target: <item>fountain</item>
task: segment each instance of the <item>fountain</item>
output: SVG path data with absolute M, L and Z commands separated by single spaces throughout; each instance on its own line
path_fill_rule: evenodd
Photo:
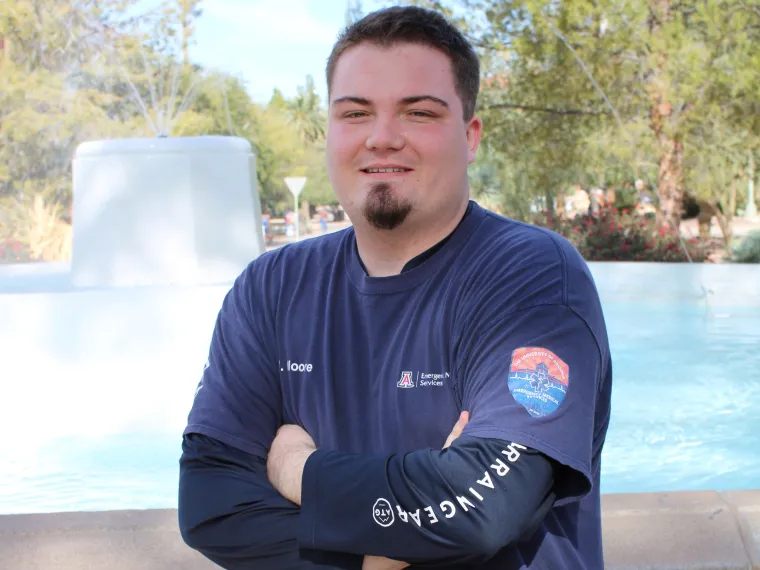
M 78 147 L 73 162 L 73 246 L 71 276 L 74 287 L 116 287 L 162 285 L 198 285 L 229 282 L 254 258 L 264 251 L 260 205 L 256 181 L 255 159 L 247 140 L 235 137 L 207 136 L 203 137 L 127 139 L 85 142 Z
M 73 161 L 73 245 L 71 262 L 17 264 L 0 267 L 0 344 L 3 348 L 4 381 L 0 386 L 0 429 L 22 429 L 27 435 L 23 445 L 32 451 L 46 444 L 54 425 L 55 437 L 98 437 L 144 429 L 177 432 L 182 429 L 207 352 L 216 315 L 233 281 L 251 261 L 265 250 L 254 156 L 247 139 L 210 136 L 89 141 L 78 146 Z

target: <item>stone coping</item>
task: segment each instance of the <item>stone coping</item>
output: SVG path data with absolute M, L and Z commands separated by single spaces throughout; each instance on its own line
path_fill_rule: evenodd
M 725 492 L 693 492 L 610 494 L 602 496 L 606 570 L 760 570 L 760 489 Z M 159 510 L 83 512 L 0 516 L 0 567 L 4 570 L 210 570 L 218 567 L 184 545 L 178 532 L 176 509 Z

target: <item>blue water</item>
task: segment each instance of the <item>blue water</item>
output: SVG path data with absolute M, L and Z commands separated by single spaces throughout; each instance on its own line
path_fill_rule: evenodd
M 602 492 L 620 492 L 760 488 L 760 307 L 711 308 L 703 302 L 690 304 L 605 304 L 614 368 L 613 407 L 609 432 L 603 455 Z
M 602 464 L 602 492 L 628 492 L 760 488 L 760 307 L 712 308 L 703 302 L 682 303 L 605 303 L 614 367 L 613 412 Z M 176 507 L 177 463 L 180 452 L 179 434 L 127 434 L 98 438 L 52 439 L 33 454 L 4 452 L 0 470 L 0 513 Z

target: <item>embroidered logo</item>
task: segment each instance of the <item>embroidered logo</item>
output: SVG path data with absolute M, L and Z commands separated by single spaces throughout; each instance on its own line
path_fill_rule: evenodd
M 524 347 L 517 349 L 513 352 L 508 379 L 508 387 L 514 398 L 521 405 L 534 417 L 543 417 L 554 413 L 558 408 L 564 399 L 569 385 L 569 366 L 550 350 L 538 347 Z
M 401 377 L 401 378 L 397 384 L 397 387 L 402 388 L 412 388 L 416 386 L 413 379 L 413 375 L 412 371 L 403 371 Z

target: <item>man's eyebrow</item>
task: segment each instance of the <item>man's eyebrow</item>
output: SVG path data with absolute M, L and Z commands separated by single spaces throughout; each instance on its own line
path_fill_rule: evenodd
M 343 96 L 333 100 L 333 104 L 336 104 L 344 102 L 352 102 L 358 104 L 367 106 L 371 105 L 371 101 L 365 98 L 354 96 Z
M 444 100 L 431 95 L 418 95 L 416 96 L 410 96 L 401 99 L 401 103 L 405 105 L 414 104 L 423 101 L 431 101 L 446 108 L 449 107 L 448 103 Z M 373 103 L 366 98 L 355 96 L 345 96 L 334 99 L 332 103 L 333 105 L 345 102 L 350 102 L 365 106 L 369 106 Z
M 440 105 L 446 108 L 449 107 L 448 103 L 444 100 L 434 96 L 430 95 L 419 95 L 417 96 L 413 96 L 402 98 L 401 102 L 406 105 L 417 103 L 421 101 L 431 101 Z

